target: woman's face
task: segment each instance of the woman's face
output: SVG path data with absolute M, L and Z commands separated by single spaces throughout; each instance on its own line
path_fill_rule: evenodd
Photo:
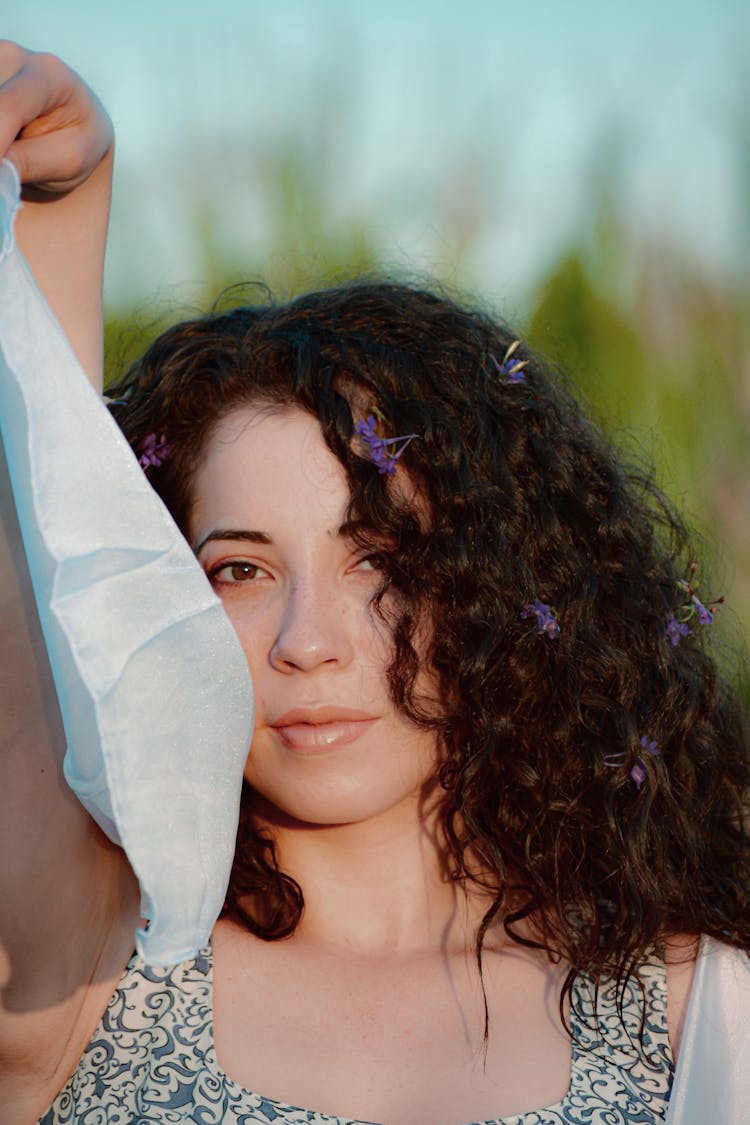
M 254 406 L 239 408 L 218 424 L 195 480 L 189 533 L 199 559 L 221 600 L 245 650 L 255 690 L 255 730 L 244 775 L 255 791 L 288 817 L 315 824 L 351 823 L 400 809 L 412 815 L 425 785 L 436 769 L 434 734 L 418 729 L 392 705 L 387 688 L 386 670 L 391 658 L 391 638 L 370 604 L 382 578 L 372 561 L 341 530 L 350 497 L 343 468 L 324 443 L 318 421 L 297 407 L 273 412 Z

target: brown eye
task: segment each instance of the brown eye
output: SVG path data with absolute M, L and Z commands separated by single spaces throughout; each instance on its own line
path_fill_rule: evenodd
M 234 585 L 248 583 L 255 579 L 259 574 L 267 576 L 267 572 L 257 565 L 246 561 L 230 561 L 221 564 L 208 572 L 209 580 L 215 584 Z
M 254 578 L 258 572 L 259 568 L 253 564 L 245 563 L 235 563 L 225 568 L 231 575 L 232 580 L 240 582 Z

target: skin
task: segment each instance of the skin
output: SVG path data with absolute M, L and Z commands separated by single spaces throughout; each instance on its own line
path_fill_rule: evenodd
M 221 586 L 231 571 L 213 578 L 246 650 L 257 688 L 259 721 L 246 772 L 258 792 L 256 814 L 277 839 L 282 865 L 303 887 L 307 906 L 297 933 L 281 943 L 263 943 L 224 921 L 214 929 L 216 1051 L 227 1072 L 248 1087 L 287 1102 L 400 1125 L 428 1121 L 435 1125 L 515 1113 L 556 1101 L 568 1085 L 570 1050 L 555 1013 L 561 972 L 538 955 L 490 939 L 484 971 L 492 1029 L 484 1066 L 481 1050 L 482 1003 L 471 945 L 483 903 L 444 879 L 432 808 L 433 745 L 391 708 L 384 682 L 389 642 L 368 606 L 378 574 L 337 533 L 347 500 L 341 468 L 325 447 L 314 421 L 298 412 L 264 416 L 229 417 L 210 445 L 196 486 L 192 533 L 196 541 L 218 528 L 266 530 L 274 545 L 211 541 L 199 551 L 204 567 L 239 558 L 263 569 L 234 571 L 241 591 Z M 64 742 L 7 484 L 0 465 L 0 704 L 4 719 L 0 736 L 0 1102 L 7 1125 L 24 1125 L 40 1116 L 74 1069 L 130 956 L 138 914 L 138 889 L 124 854 L 106 840 L 65 786 L 60 767 Z M 111 176 L 112 127 L 93 93 L 59 60 L 0 41 L 0 154 L 12 157 L 25 185 L 26 204 L 16 225 L 19 242 L 94 386 L 101 379 L 101 275 Z M 323 703 L 353 707 L 370 715 L 358 736 L 315 753 L 294 751 L 276 722 L 286 709 Z M 694 945 L 686 943 L 669 952 L 669 1029 L 676 1044 L 692 973 Z

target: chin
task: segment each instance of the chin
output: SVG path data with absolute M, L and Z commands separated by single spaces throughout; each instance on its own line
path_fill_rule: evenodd
M 407 791 L 380 791 L 370 785 L 355 788 L 326 786 L 306 788 L 301 792 L 293 786 L 287 786 L 280 792 L 274 787 L 260 783 L 251 776 L 245 777 L 252 790 L 252 809 L 260 821 L 279 828 L 353 826 L 390 820 L 403 822 L 419 820 L 422 803 L 422 785 Z
M 245 779 L 254 792 L 258 818 L 280 826 L 289 823 L 319 826 L 352 825 L 387 819 L 396 828 L 401 821 L 405 825 L 424 815 L 424 794 L 435 786 L 436 758 L 434 736 L 412 729 L 389 729 L 386 737 L 367 737 L 318 753 L 294 753 L 279 740 L 261 729 L 251 748 L 245 770 Z

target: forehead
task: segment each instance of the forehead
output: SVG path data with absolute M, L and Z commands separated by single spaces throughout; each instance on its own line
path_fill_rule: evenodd
M 300 528 L 315 525 L 338 529 L 346 513 L 350 497 L 345 470 L 325 444 L 317 418 L 296 407 L 279 409 L 256 405 L 238 408 L 221 420 L 208 442 L 203 458 L 194 478 L 191 518 L 191 536 L 208 533 L 206 523 L 214 521 L 233 527 L 241 517 L 276 523 L 297 522 Z

